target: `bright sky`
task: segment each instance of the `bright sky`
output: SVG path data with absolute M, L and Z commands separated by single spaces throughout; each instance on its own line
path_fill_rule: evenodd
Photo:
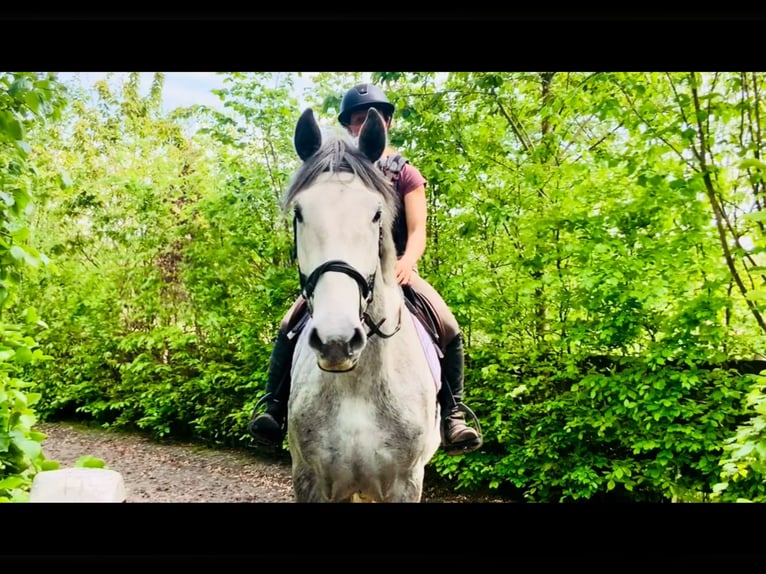
M 165 80 L 163 90 L 163 107 L 167 112 L 179 106 L 184 107 L 196 104 L 222 109 L 222 103 L 210 90 L 224 88 L 223 78 L 214 72 L 165 72 Z M 83 86 L 92 86 L 96 82 L 106 77 L 107 72 L 58 72 L 59 79 L 65 83 L 78 77 Z M 151 86 L 153 72 L 141 72 L 141 94 L 147 94 Z M 125 72 L 113 73 L 113 81 L 119 83 L 127 79 L 129 73 Z M 299 95 L 308 80 L 296 78 L 296 91 Z
M 224 87 L 222 78 L 213 72 L 167 72 L 165 78 L 165 82 L 163 90 L 163 106 L 168 111 L 180 106 L 187 106 L 195 104 L 202 104 L 214 107 L 220 108 L 220 101 L 210 90 Z M 96 82 L 103 79 L 107 76 L 107 72 L 59 72 L 58 76 L 61 81 L 67 83 L 71 80 L 79 78 L 82 85 L 86 87 L 91 86 Z M 151 86 L 153 72 L 141 72 L 141 94 L 147 94 Z M 129 74 L 120 72 L 121 73 L 113 73 L 113 81 L 118 83 L 126 80 Z

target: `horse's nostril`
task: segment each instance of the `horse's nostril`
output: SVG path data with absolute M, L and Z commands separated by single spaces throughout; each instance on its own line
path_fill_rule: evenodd
M 362 328 L 356 327 L 352 336 L 348 341 L 330 339 L 324 342 L 320 337 L 316 328 L 311 328 L 308 338 L 308 345 L 324 355 L 333 355 L 339 357 L 350 357 L 359 352 L 366 342 L 366 336 Z
M 363 330 L 358 327 L 354 330 L 354 334 L 350 340 L 348 348 L 350 353 L 357 351 L 363 347 L 365 343 L 366 337 Z
M 320 350 L 323 344 L 320 338 L 317 333 L 317 330 L 314 328 L 312 328 L 309 334 L 308 344 L 312 348 L 316 350 Z

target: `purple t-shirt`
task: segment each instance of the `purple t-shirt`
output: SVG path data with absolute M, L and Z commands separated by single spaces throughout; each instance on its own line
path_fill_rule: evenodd
M 406 194 L 422 185 L 426 185 L 427 181 L 417 168 L 412 165 L 408 162 L 403 167 L 400 172 L 398 181 L 396 185 L 397 191 L 402 200 Z

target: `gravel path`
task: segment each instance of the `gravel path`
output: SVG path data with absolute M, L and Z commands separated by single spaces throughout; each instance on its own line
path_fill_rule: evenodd
M 36 428 L 47 435 L 42 444 L 45 457 L 59 462 L 61 468 L 72 467 L 81 456 L 90 455 L 104 460 L 106 467 L 121 473 L 125 484 L 128 502 L 292 502 L 291 481 L 289 459 L 266 458 L 256 453 L 226 449 L 212 449 L 193 444 L 173 441 L 154 441 L 142 436 L 71 423 L 43 423 Z
M 59 462 L 61 468 L 72 467 L 81 456 L 90 455 L 104 460 L 106 467 L 121 473 L 125 484 L 128 502 L 293 502 L 289 457 L 287 453 L 272 456 L 251 450 L 213 449 L 195 444 L 175 441 L 155 441 L 140 435 L 125 433 L 77 423 L 57 422 L 37 424 L 35 429 L 46 434 L 41 446 L 46 457 Z M 427 482 L 424 486 L 423 502 L 511 502 L 495 496 L 469 496 L 457 494 L 445 485 L 434 485 Z

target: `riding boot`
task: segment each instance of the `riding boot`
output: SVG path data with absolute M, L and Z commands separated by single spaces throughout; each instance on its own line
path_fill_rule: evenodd
M 464 382 L 464 356 L 462 335 L 459 333 L 446 347 L 442 363 L 442 387 L 438 396 L 442 414 L 442 447 L 447 455 L 459 455 L 474 451 L 481 447 L 483 441 L 478 420 L 473 412 L 462 401 Z M 472 417 L 477 426 L 478 430 L 473 428 L 466 423 L 465 416 L 466 412 Z
M 267 377 L 266 394 L 259 400 L 254 409 L 252 417 L 247 426 L 248 431 L 255 439 L 259 445 L 276 448 L 281 446 L 286 434 L 286 424 L 287 404 L 290 388 L 290 374 L 293 355 L 295 348 L 297 337 L 290 339 L 284 330 L 280 329 L 276 337 L 272 351 Z M 266 407 L 264 412 L 256 414 L 260 406 L 265 403 Z

